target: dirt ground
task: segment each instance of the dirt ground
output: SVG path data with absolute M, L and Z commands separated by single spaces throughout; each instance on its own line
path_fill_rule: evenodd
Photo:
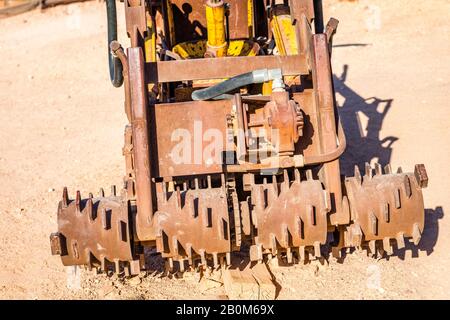
M 84 194 L 112 184 L 120 185 L 124 169 L 122 154 L 123 130 L 126 120 L 123 110 L 123 92 L 109 84 L 107 69 L 106 20 L 104 4 L 95 1 L 58 7 L 41 12 L 37 10 L 21 15 L 0 20 L 0 49 L 2 60 L 0 73 L 0 299 L 224 299 L 224 289 L 213 281 L 199 280 L 198 275 L 188 274 L 183 279 L 169 279 L 158 274 L 159 258 L 151 258 L 156 270 L 127 281 L 94 275 L 84 270 L 76 274 L 61 265 L 59 258 L 50 255 L 49 234 L 56 229 L 56 207 L 63 186 L 67 186 L 72 195 L 78 187 Z M 383 164 L 390 162 L 395 166 L 402 165 L 405 171 L 413 169 L 415 163 L 425 163 L 429 174 L 429 188 L 424 190 L 426 210 L 426 227 L 418 250 L 399 251 L 392 258 L 377 260 L 367 257 L 365 251 L 348 254 L 342 264 L 332 260 L 324 266 L 315 263 L 287 268 L 272 268 L 281 288 L 279 299 L 450 299 L 450 224 L 446 214 L 450 214 L 449 126 L 450 112 L 450 51 L 448 15 L 450 4 L 448 0 L 420 1 L 397 0 L 393 1 L 376 0 L 342 1 L 325 1 L 325 15 L 338 18 L 341 22 L 335 41 L 333 52 L 335 78 L 339 107 L 350 145 L 342 161 L 345 173 L 350 174 L 354 163 L 379 160 Z M 122 6 L 119 4 L 119 20 L 124 21 Z M 121 42 L 128 43 L 121 27 Z

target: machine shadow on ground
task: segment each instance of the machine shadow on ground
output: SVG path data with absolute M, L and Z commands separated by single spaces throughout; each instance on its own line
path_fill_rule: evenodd
M 341 159 L 341 174 L 348 176 L 353 176 L 354 166 L 357 165 L 363 173 L 365 161 L 369 163 L 375 161 L 379 163 L 383 166 L 390 163 L 394 144 L 400 138 L 393 136 L 381 138 L 381 132 L 384 120 L 393 105 L 394 99 L 383 99 L 376 97 L 365 98 L 361 96 L 346 84 L 347 75 L 349 70 L 349 65 L 344 65 L 342 74 L 340 76 L 334 75 L 333 77 L 336 94 L 342 96 L 344 103 L 338 107 L 339 115 L 346 135 L 347 143 L 347 148 Z M 419 257 L 419 251 L 425 251 L 427 255 L 431 254 L 438 239 L 439 231 L 439 220 L 443 218 L 444 214 L 443 208 L 439 206 L 434 209 L 429 208 L 425 209 L 425 225 L 420 243 L 417 247 L 406 241 L 406 247 L 398 250 L 394 244 L 394 255 L 403 260 L 405 259 L 405 252 L 412 251 L 412 257 Z M 364 127 L 361 120 L 361 114 L 367 119 L 367 123 Z

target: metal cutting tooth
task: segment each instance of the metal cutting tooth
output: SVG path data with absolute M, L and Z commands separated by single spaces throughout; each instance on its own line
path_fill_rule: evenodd
M 419 227 L 419 224 L 417 223 L 416 222 L 413 226 L 413 231 L 412 233 L 414 245 L 418 245 L 421 239 L 422 233 Z
M 321 257 L 321 243 L 319 241 L 315 241 L 314 244 L 314 253 L 315 257 Z
M 370 179 L 368 180 L 372 179 L 372 168 L 369 163 L 366 162 L 365 165 L 365 178 Z
M 80 191 L 76 191 L 76 196 L 75 200 L 76 212 L 79 213 L 81 212 L 81 196 Z
M 386 174 L 392 174 L 392 168 L 390 164 L 387 164 L 384 168 L 385 175 Z
M 300 246 L 299 249 L 299 258 L 301 262 L 305 262 L 305 246 Z
M 402 249 L 405 248 L 405 243 L 404 234 L 401 232 L 397 234 L 396 239 L 397 243 L 397 247 L 398 249 Z
M 379 163 L 375 163 L 375 172 L 377 176 L 382 175 L 382 167 Z
M 90 221 L 90 222 L 94 222 L 94 218 L 93 203 L 92 198 L 90 198 L 86 201 L 86 205 L 85 209 L 88 217 Z
M 383 240 L 383 248 L 388 255 L 392 255 L 393 254 L 393 250 L 392 246 L 390 242 L 390 238 L 389 237 L 385 237 Z
M 293 262 L 293 256 L 292 251 L 290 247 L 288 247 L 286 253 L 287 262 L 288 264 L 292 264 Z
M 63 190 L 62 201 L 62 205 L 65 209 L 68 205 L 69 199 L 68 195 L 68 191 L 67 187 L 64 187 Z
M 313 180 L 313 174 L 311 169 L 310 169 L 306 171 L 306 177 L 308 181 Z
M 358 166 L 356 165 L 355 164 L 354 171 L 354 176 L 358 183 L 361 184 L 362 182 L 361 174 Z

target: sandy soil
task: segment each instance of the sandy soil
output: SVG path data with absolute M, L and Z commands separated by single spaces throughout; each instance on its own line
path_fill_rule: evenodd
M 198 275 L 188 274 L 182 279 L 170 279 L 158 275 L 157 271 L 126 281 L 94 275 L 84 270 L 74 276 L 71 269 L 65 270 L 58 258 L 50 255 L 48 234 L 56 229 L 56 205 L 65 184 L 72 193 L 79 187 L 84 194 L 112 184 L 120 184 L 124 169 L 121 151 L 126 120 L 122 109 L 123 93 L 110 85 L 107 72 L 106 23 L 104 4 L 90 2 L 56 7 L 42 13 L 38 10 L 21 15 L 0 20 L 0 51 L 3 62 L 0 71 L 0 299 L 69 299 L 76 298 L 99 299 L 153 299 L 224 298 L 224 290 L 212 281 L 198 282 Z M 282 288 L 278 295 L 282 299 L 351 299 L 450 298 L 450 226 L 446 213 L 450 210 L 449 127 L 450 45 L 448 16 L 444 13 L 450 11 L 450 1 L 364 0 L 348 2 L 326 0 L 325 13 L 341 20 L 333 52 L 336 87 L 342 117 L 349 141 L 349 148 L 341 163 L 348 175 L 353 164 L 377 160 L 412 170 L 415 163 L 426 163 L 430 180 L 429 188 L 424 191 L 427 224 L 419 250 L 405 250 L 388 259 L 374 260 L 362 252 L 349 253 L 343 263 L 331 261 L 325 266 L 314 264 L 289 268 L 272 268 Z M 123 22 L 123 11 L 120 5 L 119 18 Z M 121 28 L 121 42 L 127 43 Z M 155 257 L 151 262 L 158 267 L 158 261 Z

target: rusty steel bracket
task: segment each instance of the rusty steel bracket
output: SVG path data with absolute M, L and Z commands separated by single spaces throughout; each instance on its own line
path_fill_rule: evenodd
M 154 187 L 151 174 L 151 166 L 149 142 L 149 126 L 147 107 L 146 88 L 144 76 L 144 60 L 142 48 L 138 47 L 133 47 L 127 49 L 129 67 L 131 106 L 131 121 L 133 145 L 133 155 L 136 183 L 136 199 L 137 211 L 135 224 L 137 237 L 141 241 L 155 240 L 155 235 L 152 221 L 154 210 Z
M 125 0 L 125 10 L 126 30 L 128 35 L 131 40 L 131 46 L 136 48 L 139 44 L 139 37 L 144 40 L 147 29 L 146 17 L 145 8 L 145 0 Z

